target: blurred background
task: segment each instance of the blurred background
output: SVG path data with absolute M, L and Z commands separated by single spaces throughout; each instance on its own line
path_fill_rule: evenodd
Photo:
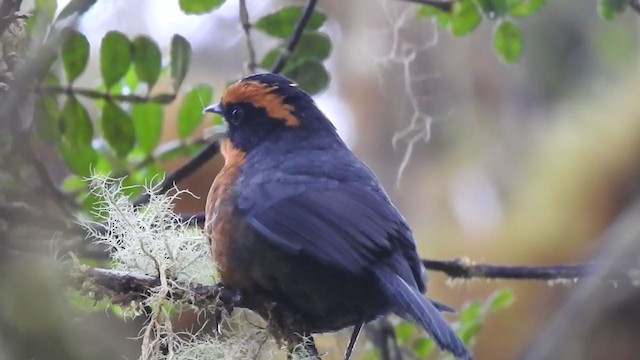
M 421 256 L 433 259 L 469 258 L 482 263 L 536 265 L 582 262 L 591 259 L 601 248 L 603 234 L 637 195 L 640 188 L 640 30 L 637 12 L 626 12 L 610 22 L 599 18 L 595 2 L 549 1 L 536 16 L 516 21 L 523 31 L 523 51 L 521 61 L 508 65 L 497 57 L 492 47 L 492 21 L 486 20 L 471 34 L 460 39 L 426 19 L 415 19 L 416 5 L 398 0 L 321 0 L 317 8 L 329 17 L 321 30 L 330 36 L 333 48 L 326 65 L 331 78 L 328 89 L 316 96 L 317 104 L 334 123 L 349 146 L 373 169 L 413 228 Z M 117 30 L 131 36 L 146 34 L 155 39 L 166 54 L 174 32 L 190 40 L 194 53 L 185 84 L 211 83 L 217 100 L 226 84 L 246 74 L 246 41 L 238 20 L 238 1 L 228 0 L 217 10 L 207 15 L 185 15 L 175 0 L 102 0 L 89 10 L 77 25 L 93 45 L 88 69 L 75 84 L 93 88 L 100 76 L 96 52 L 106 31 Z M 478 359 L 514 359 L 522 356 L 578 285 L 555 285 L 539 282 L 464 282 L 449 286 L 441 274 L 431 274 L 429 294 L 435 299 L 460 308 L 466 300 L 486 297 L 496 289 L 509 286 L 517 295 L 513 307 L 488 316 L 474 350 Z M 179 185 L 200 198 L 180 201 L 178 212 L 202 212 L 208 188 L 223 162 L 218 157 Z M 177 139 L 176 121 L 180 100 L 165 106 L 162 143 Z M 304 2 L 248 0 L 251 19 L 263 16 L 280 7 Z M 258 59 L 275 45 L 276 40 L 255 30 L 252 35 Z M 53 158 L 46 164 L 56 180 L 61 182 L 68 172 L 62 162 Z M 161 164 L 169 172 L 187 160 L 186 156 Z M 170 81 L 161 80 L 153 91 L 161 94 L 172 87 Z M 340 348 L 336 347 L 327 358 L 339 358 Z M 323 342 L 328 350 L 336 340 L 328 339 Z M 200 130 L 212 125 L 212 119 L 207 119 Z M 128 331 L 135 334 L 137 323 L 132 323 Z M 135 357 L 135 344 L 127 354 Z

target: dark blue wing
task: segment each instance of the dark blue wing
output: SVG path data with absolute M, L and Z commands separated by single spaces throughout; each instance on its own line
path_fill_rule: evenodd
M 411 269 L 408 278 L 419 278 L 421 272 L 410 231 L 400 215 L 383 194 L 350 184 L 343 184 L 327 189 L 308 190 L 280 200 L 256 213 L 247 214 L 246 221 L 261 235 L 289 252 L 296 253 L 304 253 L 325 264 L 343 269 L 353 273 L 360 273 L 372 264 L 401 256 L 403 264 L 398 264 L 400 268 Z

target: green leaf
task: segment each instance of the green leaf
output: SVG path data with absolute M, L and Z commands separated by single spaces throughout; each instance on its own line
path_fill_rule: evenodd
M 511 306 L 515 300 L 515 295 L 511 290 L 507 289 L 501 289 L 493 293 L 489 299 L 490 301 L 490 309 L 494 311 L 505 309 Z
M 97 220 L 103 218 L 109 214 L 105 210 L 101 210 L 101 207 L 97 205 L 105 199 L 99 197 L 92 192 L 87 192 L 77 197 L 77 201 L 81 204 L 83 209 L 85 210 L 85 214 Z
M 523 17 L 529 16 L 539 11 L 545 4 L 546 0 L 513 0 L 509 2 L 509 8 L 508 12 L 510 16 Z
M 449 25 L 452 35 L 457 36 L 463 36 L 474 30 L 480 23 L 482 18 L 474 2 L 470 0 L 463 0 L 454 4 L 453 7 L 452 18 Z
M 74 30 L 68 30 L 61 45 L 61 57 L 64 70 L 68 81 L 72 83 L 77 77 L 83 73 L 87 65 L 89 57 L 89 50 L 90 46 L 86 37 L 81 33 Z
M 321 61 L 326 59 L 330 55 L 331 49 L 331 42 L 328 36 L 322 33 L 314 32 L 303 34 L 298 45 L 293 52 L 290 61 L 299 62 L 303 62 L 307 60 L 317 60 Z
M 293 31 L 295 25 L 303 10 L 301 6 L 288 6 L 274 13 L 268 15 L 261 18 L 255 23 L 255 27 L 264 32 L 275 37 L 284 38 L 282 39 L 289 37 Z M 316 30 L 324 24 L 327 18 L 324 14 L 314 11 L 306 25 L 305 31 L 312 30 Z
M 283 72 L 290 70 L 296 66 L 310 60 L 323 61 L 330 55 L 331 49 L 331 43 L 329 37 L 322 33 L 314 32 L 309 32 L 302 35 L 299 44 L 290 56 Z M 259 65 L 264 69 L 268 69 L 272 68 L 277 60 L 281 55 L 284 50 L 280 47 L 276 47 L 265 54 Z
M 429 338 L 422 337 L 415 340 L 413 344 L 413 349 L 418 358 L 425 358 L 435 349 L 435 345 L 434 341 Z
M 104 82 L 107 89 L 109 89 L 127 73 L 132 61 L 132 44 L 123 33 L 116 31 L 109 31 L 102 39 L 100 51 L 100 71 Z
M 90 146 L 93 139 L 93 125 L 88 112 L 74 97 L 69 97 L 63 107 L 61 112 L 60 119 L 61 132 L 66 143 L 76 147 L 83 147 Z
M 460 323 L 465 324 L 470 322 L 477 321 L 483 317 L 482 304 L 477 301 L 473 301 L 466 303 L 462 310 L 460 311 L 459 318 Z
M 264 55 L 264 56 L 260 62 L 260 67 L 264 69 L 271 69 L 274 65 L 277 60 L 281 55 L 282 54 L 282 50 L 280 46 L 277 47 L 272 49 Z
M 180 7 L 185 14 L 203 14 L 208 13 L 217 8 L 223 4 L 225 0 L 179 0 Z
M 34 107 L 34 122 L 39 136 L 43 139 L 51 143 L 58 143 L 61 137 L 59 120 L 60 116 L 60 111 L 57 99 L 55 96 L 49 95 L 42 95 L 37 98 Z
M 139 184 L 144 184 L 148 183 L 152 179 L 161 179 L 165 174 L 165 170 L 161 167 L 154 163 L 152 163 L 147 166 L 131 174 L 131 177 L 134 183 Z
M 61 185 L 61 189 L 66 192 L 74 192 L 86 189 L 87 182 L 78 176 L 73 174 L 66 176 Z
M 606 20 L 612 20 L 616 15 L 621 13 L 625 11 L 628 5 L 628 0 L 598 0 L 598 11 L 601 17 Z
M 514 63 L 520 59 L 522 51 L 522 37 L 521 30 L 513 23 L 507 20 L 502 20 L 496 24 L 496 27 L 494 33 L 494 47 L 501 59 L 509 63 Z
M 105 145 L 100 149 L 96 149 L 96 158 L 93 163 L 91 168 L 92 174 L 101 175 L 109 175 L 115 172 L 116 173 L 123 171 L 122 166 L 118 166 L 123 162 L 114 161 L 113 164 L 111 160 L 119 160 L 117 159 L 112 159 L 111 154 L 107 155 L 107 152 L 102 153 L 98 151 L 100 150 L 104 151 L 108 150 Z
M 57 7 L 57 1 L 55 0 L 36 0 L 35 3 L 37 11 L 38 9 L 38 14 L 44 16 L 49 20 L 53 19 L 53 17 L 56 11 Z
M 317 61 L 311 60 L 306 62 L 296 65 L 291 68 L 284 70 L 283 74 L 296 82 L 300 88 L 312 95 L 319 93 L 327 87 L 330 77 L 323 65 Z
M 102 129 L 104 137 L 116 153 L 119 158 L 123 158 L 132 150 L 135 143 L 135 132 L 133 122 L 128 113 L 112 102 L 108 101 L 104 105 L 102 113 Z
M 363 355 L 362 360 L 377 360 L 381 359 L 380 352 L 380 350 L 374 347 L 365 350 Z
M 138 87 L 140 81 L 134 67 L 130 67 L 127 73 L 124 77 L 122 86 L 123 85 L 127 87 L 128 87 L 128 91 L 134 93 Z M 149 85 L 148 90 L 151 90 L 151 87 Z M 115 87 L 110 90 L 114 90 Z
M 163 118 L 162 106 L 155 103 L 139 103 L 133 105 L 131 112 L 136 135 L 137 146 L 144 151 L 147 155 L 152 153 L 155 147 L 160 139 L 162 130 Z
M 203 118 L 202 108 L 211 102 L 212 94 L 212 90 L 210 86 L 206 85 L 199 85 L 192 88 L 187 94 L 182 102 L 178 116 L 178 135 L 182 140 L 192 134 L 195 129 L 199 126 Z
M 411 322 L 406 321 L 402 321 L 396 325 L 394 329 L 395 335 L 399 343 L 403 344 L 407 342 L 414 337 L 417 332 L 416 325 Z
M 170 161 L 180 157 L 189 157 L 194 155 L 198 153 L 203 148 L 203 144 L 199 143 L 194 143 L 186 145 L 185 144 L 181 144 L 179 140 L 175 140 L 170 142 L 161 144 L 156 150 L 155 153 L 157 161 L 162 162 Z
M 83 14 L 91 8 L 98 0 L 71 0 L 61 11 L 56 20 L 58 22 L 70 16 L 75 15 L 79 16 Z
M 171 75 L 173 79 L 173 85 L 176 92 L 179 89 L 188 71 L 190 63 L 192 50 L 188 41 L 183 37 L 177 34 L 173 36 L 171 43 Z
M 156 43 L 151 39 L 145 36 L 139 36 L 133 40 L 133 62 L 136 74 L 140 80 L 148 84 L 150 90 L 156 83 L 159 77 L 161 69 L 161 53 Z
M 482 323 L 478 321 L 472 322 L 465 324 L 460 328 L 457 332 L 462 341 L 466 344 L 470 344 L 476 337 L 480 331 L 482 327 Z
M 91 175 L 91 170 L 93 165 L 96 161 L 97 155 L 94 149 L 89 145 L 79 145 L 63 142 L 59 144 L 60 154 L 69 169 L 75 174 L 82 177 L 87 177 Z
M 418 8 L 417 17 L 422 18 L 435 17 L 437 26 L 441 28 L 444 28 L 449 26 L 453 18 L 452 13 L 443 10 L 433 6 L 429 5 L 423 5 Z

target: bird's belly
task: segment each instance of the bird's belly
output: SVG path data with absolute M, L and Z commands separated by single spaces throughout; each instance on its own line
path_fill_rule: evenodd
M 251 308 L 265 318 L 270 316 L 281 317 L 294 316 L 306 332 L 320 332 L 333 331 L 365 321 L 369 321 L 378 316 L 388 312 L 390 307 L 378 291 L 374 278 L 369 273 L 356 276 L 348 274 L 341 270 L 326 266 L 302 254 L 290 254 L 250 231 L 239 229 L 238 234 L 245 235 L 232 241 L 225 255 L 228 269 L 222 282 L 236 288 L 249 297 L 257 299 Z M 274 314 L 272 303 L 278 303 L 284 314 Z

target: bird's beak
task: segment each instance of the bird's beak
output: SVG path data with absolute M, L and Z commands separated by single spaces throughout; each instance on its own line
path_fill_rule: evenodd
M 222 108 L 221 104 L 217 103 L 219 104 L 214 104 L 204 108 L 203 113 L 207 113 L 207 112 L 211 113 L 222 114 Z
M 205 130 L 205 137 L 213 140 L 214 141 L 219 141 L 228 136 L 228 127 L 227 123 L 223 121 L 223 123 L 219 125 L 214 126 L 211 128 Z M 214 113 L 222 115 L 223 110 L 221 104 L 217 103 L 219 104 L 214 104 L 207 107 L 203 109 L 203 113 Z

